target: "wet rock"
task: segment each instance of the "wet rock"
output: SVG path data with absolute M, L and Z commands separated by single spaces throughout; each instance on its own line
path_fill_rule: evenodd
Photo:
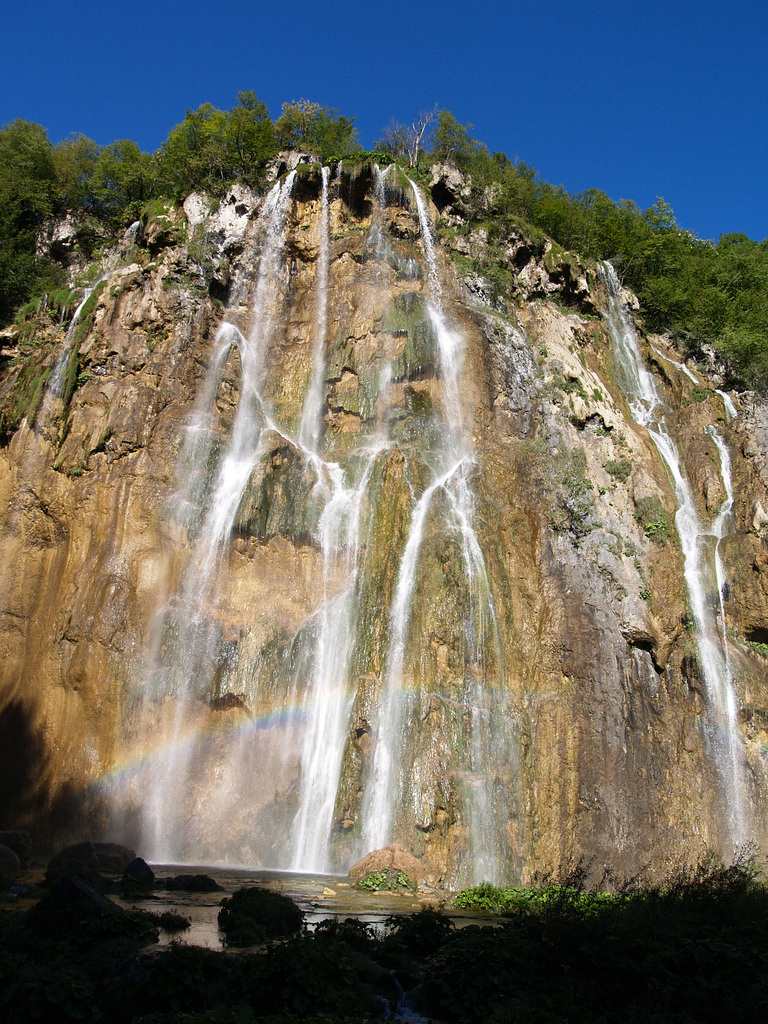
M 137 858 L 134 851 L 119 844 L 98 842 L 93 844 L 96 857 L 100 871 L 107 874 L 119 874 L 125 871 L 129 864 Z
M 17 877 L 21 871 L 21 864 L 19 859 L 15 852 L 9 847 L 4 845 L 0 845 L 0 879 L 12 879 Z
M 370 874 L 382 872 L 403 872 L 412 880 L 417 881 L 428 876 L 429 870 L 426 865 L 410 854 L 402 845 L 394 844 L 371 852 L 351 867 L 349 871 L 349 876 L 352 880 L 357 881 Z
M 266 938 L 277 938 L 293 934 L 301 928 L 303 921 L 303 913 L 291 899 L 283 894 L 258 887 L 249 887 L 237 890 L 230 898 L 222 901 L 222 908 L 218 916 L 219 927 L 225 934 L 228 945 L 242 947 L 252 945 Z
M 99 892 L 83 878 L 76 875 L 68 875 L 60 879 L 51 893 L 34 906 L 25 919 L 26 926 L 46 937 L 61 935 L 69 931 L 74 927 L 85 922 L 106 917 L 118 917 L 123 914 L 123 909 Z
M 22 830 L 7 830 L 5 831 L 0 831 L 0 846 L 4 846 L 9 848 L 15 853 L 19 860 L 22 867 L 25 867 L 31 853 L 32 845 L 31 837 L 29 832 Z
M 167 891 L 206 892 L 220 891 L 222 888 L 214 879 L 206 874 L 179 874 L 181 875 L 170 877 L 165 880 L 165 887 Z
M 80 878 L 92 888 L 98 890 L 102 889 L 104 884 L 100 872 L 99 863 L 93 843 L 87 841 L 66 848 L 55 855 L 50 861 L 46 870 L 46 882 L 51 886 L 56 885 L 61 879 L 75 877 Z
M 123 873 L 121 882 L 121 886 L 124 892 L 133 891 L 143 891 L 153 889 L 155 881 L 155 875 L 153 871 L 145 861 L 141 857 L 136 857 L 127 865 Z

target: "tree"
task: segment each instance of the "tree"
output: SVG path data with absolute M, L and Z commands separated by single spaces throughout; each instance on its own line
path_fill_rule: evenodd
M 438 109 L 436 105 L 429 110 L 421 111 L 408 126 L 394 119 L 392 119 L 379 140 L 374 143 L 376 149 L 389 154 L 398 160 L 407 160 L 410 167 L 417 167 L 420 152 L 427 142 L 427 130 L 435 121 L 438 115 Z
M 436 127 L 433 134 L 433 155 L 440 161 L 451 161 L 464 170 L 471 170 L 472 166 L 480 155 L 488 156 L 486 148 L 470 137 L 469 130 L 473 127 L 471 124 L 461 125 L 450 111 L 444 109 L 439 112 Z
M 347 118 L 340 115 L 337 109 L 324 107 L 317 103 L 303 100 L 283 104 L 281 117 L 274 123 L 278 146 L 306 150 L 317 155 L 324 162 L 333 156 L 340 157 L 353 152 L 357 145 L 357 135 L 354 125 L 354 118 Z
M 276 150 L 276 138 L 275 129 L 266 106 L 252 90 L 238 93 L 238 104 L 234 106 L 228 116 L 225 135 L 227 150 L 227 163 L 233 175 L 251 185 L 257 184 L 260 169 Z
M 56 179 L 56 195 L 58 204 L 66 209 L 96 212 L 96 201 L 93 191 L 92 179 L 100 151 L 100 145 L 81 133 L 74 133 L 53 147 L 53 157 Z
M 408 127 L 392 118 L 380 139 L 374 142 L 374 147 L 377 151 L 388 154 L 397 160 L 406 160 L 409 154 L 408 143 Z
M 430 125 L 434 123 L 438 115 L 438 108 L 436 104 L 429 110 L 424 110 L 419 113 L 412 123 L 408 132 L 408 146 L 409 166 L 414 169 L 418 164 L 420 148 L 424 139 L 425 134 Z
M 157 172 L 155 162 L 150 154 L 141 151 L 136 143 L 130 140 L 118 140 L 100 150 L 93 172 L 91 186 L 99 215 L 118 221 L 137 217 L 140 208 L 145 202 L 154 197 Z
M 17 119 L 0 129 L 0 326 L 8 323 L 19 305 L 27 301 L 40 277 L 50 272 L 50 263 L 36 258 L 36 242 L 38 229 L 53 210 L 55 171 L 51 145 L 44 128 L 32 122 Z
M 227 115 L 209 103 L 204 103 L 196 111 L 188 110 L 183 122 L 174 128 L 156 155 L 159 166 L 162 184 L 180 197 L 199 189 L 219 192 L 228 178 L 226 163 L 226 137 Z

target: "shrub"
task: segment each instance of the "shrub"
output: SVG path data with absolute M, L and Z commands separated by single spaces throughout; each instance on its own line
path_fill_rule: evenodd
M 370 873 L 357 881 L 354 887 L 360 890 L 372 892 L 406 890 L 411 891 L 416 888 L 409 876 L 405 872 L 390 870 Z
M 635 518 L 642 527 L 646 536 L 656 543 L 664 544 L 671 538 L 671 530 L 670 523 L 663 506 L 658 497 L 654 495 L 639 499 L 636 503 Z
M 385 922 L 390 931 L 389 938 L 406 947 L 410 954 L 424 956 L 432 954 L 450 939 L 454 931 L 454 923 L 440 912 L 425 908 L 418 913 L 405 916 L 390 916 Z
M 632 470 L 632 461 L 626 458 L 621 458 L 603 463 L 603 468 L 617 481 L 624 483 L 628 480 Z
M 218 917 L 219 928 L 224 932 L 227 945 L 242 947 L 254 944 L 268 938 L 274 938 L 289 935 L 300 930 L 303 922 L 303 913 L 289 897 L 257 887 L 239 889 L 228 899 L 223 899 Z

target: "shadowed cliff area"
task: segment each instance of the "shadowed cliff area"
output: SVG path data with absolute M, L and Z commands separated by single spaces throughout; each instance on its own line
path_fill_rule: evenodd
M 57 781 L 52 771 L 52 760 L 50 748 L 42 731 L 36 724 L 36 718 L 25 701 L 18 699 L 7 703 L 0 713 L 0 829 L 32 828 L 36 850 L 49 850 L 60 837 L 94 826 L 97 817 L 91 802 L 75 785 Z

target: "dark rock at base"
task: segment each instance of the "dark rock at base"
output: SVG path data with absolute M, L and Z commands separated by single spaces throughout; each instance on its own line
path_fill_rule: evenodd
M 15 853 L 19 860 L 22 867 L 26 866 L 31 853 L 32 843 L 30 833 L 23 830 L 7 830 L 5 831 L 0 831 L 0 846 L 4 846 L 9 848 Z
M 132 850 L 117 843 L 97 842 L 93 845 L 98 864 L 99 870 L 103 873 L 116 875 L 124 872 L 129 864 L 136 859 L 136 853 Z
M 50 886 L 54 886 L 63 878 L 77 877 L 83 880 L 92 888 L 98 890 L 103 889 L 103 880 L 100 874 L 99 863 L 93 843 L 87 841 L 66 848 L 56 854 L 50 861 L 46 870 L 46 881 Z
M 51 860 L 46 871 L 46 880 L 49 885 L 55 884 L 60 878 L 74 875 L 83 879 L 95 889 L 104 889 L 102 874 L 121 875 L 132 861 L 136 859 L 135 852 L 119 844 L 85 841 L 58 852 Z
M 166 891 L 206 892 L 210 892 L 222 890 L 222 887 L 214 879 L 207 875 L 203 874 L 182 874 L 177 876 L 166 878 L 165 883 Z
M 61 878 L 51 893 L 43 899 L 30 910 L 25 919 L 26 926 L 46 937 L 61 935 L 81 923 L 100 918 L 123 914 L 122 908 L 97 891 L 82 878 L 75 875 L 69 875 Z
M 0 879 L 12 880 L 20 874 L 21 870 L 21 863 L 15 851 L 6 845 L 0 845 Z
M 237 889 L 229 899 L 223 899 L 218 917 L 219 928 L 225 933 L 227 945 L 242 948 L 259 943 L 266 938 L 277 938 L 293 934 L 302 928 L 304 914 L 289 896 L 259 887 Z
M 121 882 L 121 887 L 124 892 L 137 892 L 151 890 L 155 883 L 155 873 L 141 857 L 136 857 L 125 868 Z

